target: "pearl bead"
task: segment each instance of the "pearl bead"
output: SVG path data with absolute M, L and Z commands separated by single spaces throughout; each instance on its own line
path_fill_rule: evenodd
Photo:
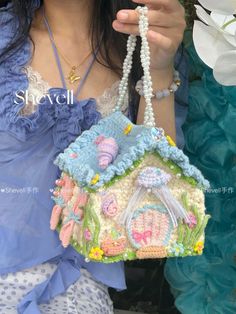
M 164 97 L 168 97 L 170 94 L 170 93 L 169 89 L 164 89 L 163 91 L 163 95 Z
M 151 100 L 154 97 L 150 72 L 150 53 L 149 44 L 146 37 L 148 29 L 148 19 L 147 15 L 148 9 L 147 7 L 142 7 L 138 6 L 137 10 L 139 13 L 139 29 L 142 43 L 141 48 L 140 56 L 143 69 L 144 75 L 141 82 L 135 88 L 138 93 L 143 93 L 146 103 L 146 107 L 144 115 L 144 124 L 150 127 L 155 126 L 155 119 L 153 110 Z M 123 67 L 123 74 L 118 91 L 119 91 L 119 98 L 117 103 L 116 110 L 120 107 L 123 102 L 128 86 L 128 80 L 129 76 L 132 66 L 132 61 L 133 53 L 136 47 L 137 37 L 133 35 L 130 35 L 127 42 L 127 55 L 124 62 Z

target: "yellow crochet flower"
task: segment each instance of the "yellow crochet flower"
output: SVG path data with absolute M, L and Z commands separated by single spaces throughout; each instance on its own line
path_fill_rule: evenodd
M 166 137 L 166 138 L 168 142 L 171 146 L 176 146 L 176 144 L 173 140 L 168 134 Z
M 204 247 L 204 243 L 202 241 L 198 241 L 195 245 L 194 247 L 194 251 L 200 255 L 201 254 L 202 254 Z
M 131 132 L 133 127 L 132 124 L 128 124 L 125 128 L 124 130 L 124 134 L 127 135 Z
M 90 251 L 89 256 L 91 259 L 100 261 L 100 259 L 101 261 L 104 253 L 104 251 L 98 247 L 93 247 Z
M 92 179 L 90 184 L 93 185 L 94 185 L 99 181 L 100 177 L 99 173 L 98 175 L 97 173 Z

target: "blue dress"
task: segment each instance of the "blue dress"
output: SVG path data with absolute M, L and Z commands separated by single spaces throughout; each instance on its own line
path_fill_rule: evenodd
M 49 227 L 49 222 L 53 203 L 50 190 L 54 187 L 55 181 L 60 175 L 59 170 L 53 163 L 57 155 L 61 152 L 85 130 L 89 128 L 100 119 L 100 114 L 96 109 L 96 101 L 92 98 L 74 102 L 68 105 L 66 101 L 66 90 L 62 88 L 54 88 L 49 91 L 51 99 L 47 98 L 39 104 L 37 111 L 27 116 L 18 115 L 24 105 L 23 101 L 16 100 L 15 92 L 28 90 L 28 81 L 26 75 L 22 72 L 22 67 L 29 63 L 31 56 L 31 44 L 28 38 L 21 46 L 5 57 L 4 62 L 0 64 L 0 250 L 1 254 L 0 263 L 0 275 L 19 271 L 46 262 L 57 264 L 54 275 L 41 284 L 34 287 L 21 303 L 20 313 L 39 313 L 37 304 L 47 302 L 58 294 L 62 293 L 80 277 L 80 268 L 86 268 L 96 280 L 116 289 L 121 290 L 126 288 L 123 263 L 106 264 L 88 262 L 71 247 L 65 249 L 61 246 L 57 232 L 52 232 Z M 0 9 L 0 26 L 1 30 L 0 47 L 0 54 L 7 47 L 14 35 L 17 25 L 11 10 L 11 3 L 4 9 Z M 176 104 L 177 124 L 177 139 L 180 145 L 183 141 L 181 127 L 186 114 L 186 106 Z M 55 100 L 59 94 L 62 100 L 60 104 Z

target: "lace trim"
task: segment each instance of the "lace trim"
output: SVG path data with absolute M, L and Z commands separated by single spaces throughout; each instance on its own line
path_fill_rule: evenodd
M 38 105 L 36 101 L 34 100 L 38 100 L 40 99 L 45 95 L 46 95 L 48 91 L 51 87 L 48 83 L 48 82 L 44 81 L 42 77 L 38 72 L 33 70 L 32 66 L 28 66 L 23 68 L 23 72 L 27 74 L 28 79 L 29 83 L 28 88 L 28 100 L 27 105 L 26 105 L 21 109 L 20 114 L 23 115 L 27 115 L 31 114 L 37 110 Z
M 20 114 L 24 116 L 31 114 L 37 110 L 38 105 L 36 100 L 40 100 L 43 96 L 47 94 L 48 91 L 51 87 L 48 82 L 43 79 L 39 72 L 35 71 L 31 66 L 23 67 L 23 70 L 27 75 L 29 83 L 28 88 L 28 100 L 27 104 L 21 109 Z M 104 91 L 104 93 L 96 99 L 97 104 L 97 108 L 103 117 L 108 116 L 112 111 L 116 104 L 118 97 L 118 89 L 120 81 L 118 80 Z M 127 93 L 123 104 L 121 109 L 123 113 L 126 114 L 128 110 L 128 93 Z
M 97 106 L 98 110 L 104 117 L 109 115 L 112 111 L 112 110 L 116 105 L 118 98 L 118 92 L 120 80 L 117 80 L 112 86 L 107 88 L 102 95 L 97 98 Z M 124 114 L 127 112 L 128 106 L 128 94 L 127 92 L 122 106 L 121 109 Z

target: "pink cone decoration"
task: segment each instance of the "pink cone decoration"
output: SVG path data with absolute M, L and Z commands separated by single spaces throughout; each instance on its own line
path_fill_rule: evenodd
M 78 207 L 84 207 L 87 203 L 88 199 L 88 195 L 86 193 L 82 192 L 78 194 L 78 197 L 74 205 L 74 207 L 80 206 Z
M 70 243 L 70 240 L 73 234 L 74 227 L 77 222 L 77 219 L 80 220 L 82 219 L 84 214 L 82 209 L 86 204 L 88 200 L 88 196 L 87 194 L 83 192 L 79 192 L 78 195 L 76 202 L 74 204 L 72 211 L 70 211 L 69 215 L 67 218 L 71 219 L 63 225 L 60 232 L 59 237 L 62 243 L 63 247 L 67 247 Z
M 53 208 L 50 221 L 50 228 L 51 230 L 55 230 L 59 222 L 62 210 L 62 209 L 59 205 L 55 205 Z
M 63 179 L 65 183 L 61 189 L 60 194 L 63 198 L 65 203 L 67 203 L 71 198 L 73 194 L 73 190 L 75 185 L 74 184 L 74 183 L 70 177 L 66 175 L 64 175 Z
M 70 240 L 73 233 L 73 229 L 75 224 L 75 221 L 71 220 L 69 222 L 62 226 L 59 236 L 60 239 L 62 243 L 62 246 L 66 248 L 70 243 Z
M 99 167 L 104 170 L 105 169 L 107 168 L 109 164 L 113 162 L 117 156 L 119 148 L 117 143 L 115 139 L 113 138 L 106 138 L 102 136 L 100 136 L 96 139 L 95 143 L 97 144 L 98 150 L 98 155 Z

